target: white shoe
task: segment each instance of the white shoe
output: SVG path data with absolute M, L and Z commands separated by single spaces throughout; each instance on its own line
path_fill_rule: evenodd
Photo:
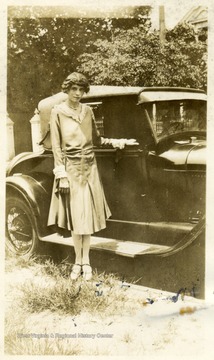
M 76 280 L 81 274 L 82 270 L 82 266 L 79 264 L 74 264 L 72 270 L 71 275 L 70 273 L 70 277 L 72 280 Z
M 88 264 L 84 264 L 83 266 L 82 264 L 83 272 L 83 278 L 87 281 L 91 280 L 92 276 L 92 269 L 90 265 Z

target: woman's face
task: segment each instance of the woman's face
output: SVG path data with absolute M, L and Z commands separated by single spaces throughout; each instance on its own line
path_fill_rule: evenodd
M 83 96 L 85 91 L 84 92 L 84 87 L 74 84 L 74 86 L 73 84 L 68 92 L 68 97 L 70 101 L 76 103 L 80 101 Z

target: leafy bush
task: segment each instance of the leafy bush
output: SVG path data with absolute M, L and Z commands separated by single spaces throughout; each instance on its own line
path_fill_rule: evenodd
M 135 27 L 127 31 L 123 30 L 116 32 L 113 40 L 97 40 L 94 45 L 95 49 L 94 53 L 84 53 L 79 58 L 80 64 L 78 70 L 84 73 L 93 80 L 94 84 L 117 85 L 148 86 L 176 86 L 193 87 L 206 89 L 207 75 L 206 53 L 207 49 L 206 41 L 199 41 L 193 28 L 186 24 L 179 24 L 175 29 L 166 32 L 166 40 L 164 46 L 160 44 L 158 31 L 151 32 L 146 28 Z

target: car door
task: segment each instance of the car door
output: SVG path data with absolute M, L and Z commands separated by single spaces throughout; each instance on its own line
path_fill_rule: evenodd
M 112 213 L 112 216 L 108 224 L 108 229 L 111 234 L 111 228 L 117 229 L 125 226 L 125 224 L 133 222 L 140 222 L 148 220 L 148 202 L 147 189 L 148 191 L 146 162 L 148 152 L 141 140 L 140 129 L 142 125 L 141 112 L 137 105 L 137 98 L 133 96 L 119 96 L 115 97 L 109 97 L 96 102 L 88 102 L 94 111 L 98 129 L 104 137 L 117 139 L 124 138 L 135 138 L 140 144 L 136 146 L 127 146 L 123 149 L 115 149 L 111 146 L 95 148 L 96 157 L 100 174 L 104 188 L 106 198 Z

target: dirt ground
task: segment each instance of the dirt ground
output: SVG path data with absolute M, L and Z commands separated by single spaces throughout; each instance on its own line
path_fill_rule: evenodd
M 172 302 L 172 294 L 134 285 L 123 287 L 126 297 L 126 311 L 116 311 L 112 316 L 106 316 L 105 312 L 98 315 L 92 315 L 85 311 L 75 316 L 53 312 L 48 310 L 37 313 L 24 313 L 19 304 L 19 285 L 30 280 L 45 287 L 51 285 L 51 278 L 47 279 L 44 275 L 35 273 L 32 268 L 10 268 L 5 274 L 5 355 L 60 355 L 127 356 L 141 356 L 145 359 L 210 359 L 214 359 L 213 340 L 213 330 L 214 306 L 204 301 L 185 296 L 179 296 L 176 302 Z M 101 295 L 105 296 L 105 286 Z

